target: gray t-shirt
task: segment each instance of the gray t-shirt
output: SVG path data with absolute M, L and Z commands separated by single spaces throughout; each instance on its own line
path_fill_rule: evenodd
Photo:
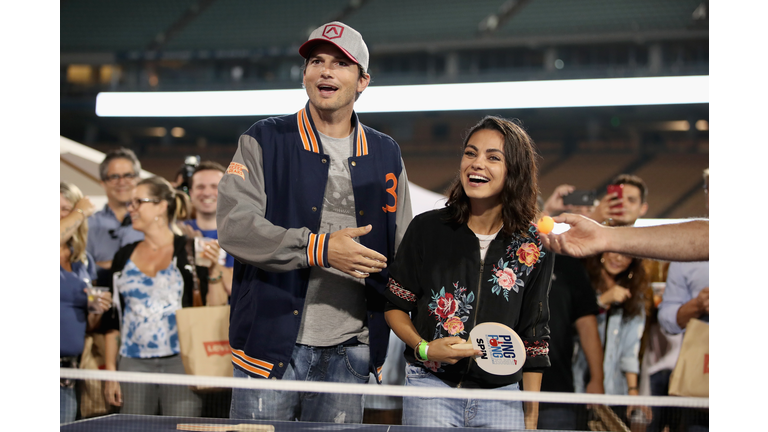
M 311 267 L 303 317 L 297 340 L 299 344 L 322 347 L 337 345 L 354 337 L 363 343 L 368 343 L 368 330 L 365 324 L 366 306 L 364 280 L 352 277 L 334 268 Z M 355 204 L 348 161 L 353 152 L 354 134 L 345 138 L 337 139 L 319 133 L 324 152 L 328 155 L 330 162 L 329 175 L 325 191 L 320 227 L 318 233 L 331 233 L 345 228 L 356 227 Z

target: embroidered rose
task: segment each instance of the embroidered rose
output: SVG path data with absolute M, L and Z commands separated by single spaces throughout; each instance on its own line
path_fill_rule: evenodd
M 427 362 L 423 362 L 424 367 L 425 367 L 433 372 L 438 372 L 441 365 L 441 363 L 436 361 L 425 361 Z
M 497 284 L 506 290 L 510 290 L 514 286 L 516 282 L 516 276 L 511 268 L 505 268 L 505 269 L 497 271 L 497 275 L 498 279 Z
M 453 295 L 448 293 L 439 299 L 437 305 L 435 312 L 440 318 L 445 319 L 453 316 L 458 308 L 458 305 Z
M 447 319 L 443 324 L 444 329 L 452 336 L 461 333 L 464 329 L 464 325 L 462 321 L 459 317 L 454 316 Z
M 539 260 L 540 252 L 539 248 L 533 243 L 524 243 L 517 251 L 516 254 L 519 260 L 519 262 L 529 267 L 531 267 Z

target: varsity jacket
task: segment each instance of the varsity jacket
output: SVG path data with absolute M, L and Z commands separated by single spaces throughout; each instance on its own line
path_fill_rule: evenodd
M 534 225 L 526 233 L 508 237 L 501 231 L 489 245 L 485 259 L 481 260 L 479 240 L 466 224 L 448 221 L 448 209 L 440 209 L 421 214 L 412 221 L 399 248 L 395 261 L 390 267 L 390 279 L 386 296 L 388 301 L 387 310 L 397 309 L 410 313 L 413 324 L 422 338 L 428 342 L 442 337 L 457 336 L 466 339 L 475 325 L 487 322 L 498 322 L 511 327 L 523 340 L 526 350 L 526 360 L 521 370 L 510 376 L 492 375 L 482 370 L 472 358 L 465 358 L 453 365 L 430 361 L 424 362 L 417 361 L 411 348 L 406 347 L 404 354 L 409 363 L 422 365 L 451 387 L 494 388 L 518 382 L 525 371 L 539 371 L 548 366 L 549 314 L 548 295 L 554 261 L 554 255 L 544 251 Z
M 234 366 L 253 377 L 282 378 L 289 363 L 301 324 L 311 266 L 328 266 L 328 234 L 319 231 L 330 161 L 324 151 L 308 106 L 293 115 L 268 118 L 256 123 L 240 137 L 237 151 L 219 185 L 217 220 L 220 246 L 236 258 L 233 274 L 229 336 Z M 348 160 L 354 196 L 357 226 L 373 225 L 371 232 L 359 238 L 361 244 L 382 254 L 391 262 L 412 215 L 406 175 L 398 144 L 390 137 L 363 125 L 353 112 L 355 149 Z M 365 278 L 367 325 L 369 332 L 370 368 L 379 380 L 387 349 L 389 329 L 384 319 L 384 292 L 389 273 L 385 270 Z

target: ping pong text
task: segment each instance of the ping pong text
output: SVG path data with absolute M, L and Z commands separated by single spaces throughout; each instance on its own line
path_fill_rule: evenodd
M 515 359 L 516 355 L 511 336 L 507 335 L 488 335 L 486 336 L 490 350 L 490 357 L 497 359 Z M 482 351 L 481 359 L 488 359 L 488 353 L 485 344 L 485 340 L 482 338 L 477 339 L 478 348 Z

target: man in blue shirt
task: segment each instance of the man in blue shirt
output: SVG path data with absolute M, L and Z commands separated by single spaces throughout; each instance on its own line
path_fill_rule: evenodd
M 107 199 L 107 203 L 102 210 L 96 212 L 89 217 L 88 223 L 89 227 L 87 243 L 87 252 L 92 255 L 97 265 L 97 282 L 103 286 L 106 282 L 102 279 L 108 276 L 114 254 L 122 247 L 143 239 L 143 234 L 133 229 L 125 203 L 131 199 L 131 195 L 139 179 L 141 168 L 139 161 L 134 152 L 124 147 L 107 153 L 99 168 L 101 179 L 100 185 L 104 188 Z
M 194 218 L 183 222 L 180 227 L 187 237 L 195 237 L 199 236 L 212 239 L 218 239 L 216 215 L 218 194 L 218 185 L 225 172 L 225 168 L 221 164 L 211 161 L 202 161 L 195 169 L 189 181 L 189 193 L 194 212 Z M 228 297 L 231 293 L 232 273 L 235 258 L 220 248 L 221 254 L 219 264 L 224 264 L 220 268 L 222 273 L 209 275 L 211 280 L 221 279 L 225 288 Z M 225 305 L 227 299 L 223 299 Z

